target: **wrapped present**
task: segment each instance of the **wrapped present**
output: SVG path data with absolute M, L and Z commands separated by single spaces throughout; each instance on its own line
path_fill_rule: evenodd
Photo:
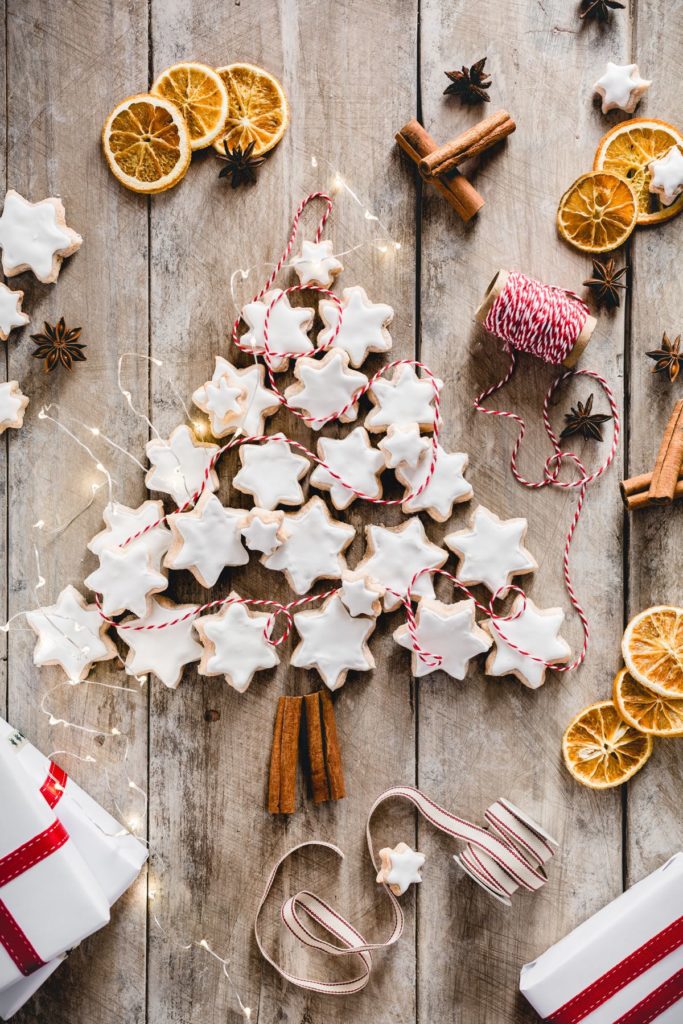
M 673 1024 L 683 1022 L 683 853 L 678 853 L 656 871 L 632 887 L 532 962 L 521 968 L 520 989 L 542 1019 L 550 1024 Z

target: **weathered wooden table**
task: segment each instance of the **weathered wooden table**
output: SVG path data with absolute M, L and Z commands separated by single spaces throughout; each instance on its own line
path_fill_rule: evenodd
M 575 497 L 556 493 L 529 494 L 514 484 L 507 464 L 513 426 L 474 414 L 471 397 L 500 374 L 505 362 L 496 343 L 473 326 L 472 312 L 497 267 L 518 268 L 547 281 L 579 289 L 591 265 L 556 239 L 554 222 L 557 199 L 573 178 L 590 167 L 596 142 L 610 123 L 591 102 L 591 86 L 607 60 L 636 60 L 654 83 L 639 112 L 680 121 L 680 0 L 634 0 L 605 27 L 578 21 L 574 0 L 457 0 L 234 0 L 62 0 L 5 0 L 2 116 L 6 117 L 1 178 L 32 200 L 59 193 L 85 244 L 52 287 L 19 277 L 35 329 L 44 319 L 82 325 L 89 360 L 69 374 L 42 375 L 26 330 L 5 345 L 7 377 L 18 379 L 32 400 L 23 431 L 5 436 L 2 481 L 5 527 L 0 531 L 8 616 L 51 601 L 68 581 L 78 585 L 95 564 L 84 545 L 100 527 L 104 491 L 72 525 L 53 533 L 86 504 L 98 475 L 91 459 L 37 412 L 46 404 L 112 469 L 119 499 L 133 506 L 145 497 L 141 471 L 71 418 L 103 430 L 139 457 L 149 433 L 116 390 L 117 359 L 125 351 L 124 384 L 163 433 L 185 419 L 181 402 L 210 374 L 215 353 L 227 355 L 231 273 L 239 268 L 260 267 L 281 250 L 295 206 L 310 186 L 328 186 L 337 172 L 402 248 L 381 254 L 362 218 L 337 214 L 329 230 L 347 265 L 344 280 L 395 306 L 394 353 L 422 358 L 444 381 L 444 440 L 469 451 L 476 498 L 502 515 L 525 514 L 540 569 L 528 590 L 539 603 L 567 606 L 559 560 Z M 175 693 L 153 680 L 142 690 L 111 662 L 92 673 L 96 681 L 134 688 L 127 694 L 94 686 L 54 690 L 46 700 L 54 716 L 123 734 L 113 738 L 51 725 L 39 705 L 61 673 L 32 667 L 33 636 L 18 618 L 6 639 L 4 707 L 10 720 L 46 751 L 59 749 L 97 758 L 96 765 L 65 756 L 64 765 L 107 805 L 140 815 L 140 795 L 127 791 L 120 763 L 127 745 L 127 775 L 150 796 L 141 827 L 150 840 L 150 870 L 115 909 L 111 926 L 82 945 L 16 1020 L 80 1024 L 238 1021 L 242 1016 L 219 964 L 188 942 L 204 938 L 227 959 L 235 986 L 259 1022 L 523 1022 L 534 1017 L 516 993 L 519 967 L 681 846 L 680 792 L 683 742 L 659 742 L 649 765 L 627 788 L 597 795 L 576 785 L 561 766 L 560 738 L 567 721 L 589 701 L 609 696 L 624 620 L 650 603 L 682 601 L 679 508 L 624 517 L 618 493 L 619 476 L 649 468 L 676 390 L 654 376 L 644 354 L 666 331 L 680 333 L 681 293 L 677 265 L 683 221 L 635 234 L 626 254 L 633 286 L 615 315 L 603 315 L 583 362 L 610 378 L 623 409 L 625 433 L 618 464 L 592 492 L 573 550 L 572 567 L 593 626 L 585 667 L 531 692 L 514 681 L 486 679 L 479 665 L 462 685 L 439 673 L 414 683 L 407 655 L 390 638 L 400 616 L 384 617 L 371 643 L 378 667 L 371 676 L 352 676 L 336 702 L 349 794 L 344 802 L 315 809 L 308 801 L 292 820 L 273 820 L 263 810 L 266 769 L 276 697 L 309 690 L 312 680 L 286 666 L 257 678 L 245 695 L 189 670 Z M 313 997 L 285 985 L 257 954 L 252 934 L 255 907 L 269 866 L 289 845 L 314 836 L 338 842 L 348 855 L 341 865 L 302 854 L 283 874 L 279 895 L 305 882 L 324 890 L 368 936 L 382 937 L 389 922 L 364 849 L 364 819 L 374 796 L 395 782 L 417 783 L 438 801 L 478 821 L 489 802 L 504 794 L 536 816 L 562 843 L 547 889 L 504 910 L 457 871 L 444 838 L 397 806 L 378 823 L 378 840 L 408 839 L 428 855 L 424 884 L 405 899 L 409 927 L 398 947 L 380 956 L 368 990 L 346 1001 Z M 119 98 L 144 89 L 158 70 L 187 57 L 218 65 L 247 59 L 279 75 L 291 99 L 292 126 L 253 187 L 233 192 L 218 180 L 214 156 L 199 156 L 179 188 L 150 200 L 123 191 L 108 173 L 98 146 L 102 121 Z M 464 227 L 434 191 L 424 190 L 392 141 L 396 128 L 416 114 L 437 138 L 446 139 L 480 116 L 443 96 L 444 71 L 488 55 L 494 104 L 511 110 L 520 127 L 504 147 L 481 162 L 474 180 L 488 202 L 474 222 Z M 503 399 L 529 421 L 526 467 L 535 473 L 544 444 L 538 410 L 553 371 L 527 361 Z M 253 563 L 220 583 L 251 596 L 288 593 L 283 581 Z M 359 533 L 349 561 L 361 557 L 363 523 L 401 519 L 356 503 L 349 514 Z M 267 907 L 267 942 L 290 964 L 304 964 L 277 931 L 276 899 Z M 228 485 L 236 464 L 226 460 L 221 468 L 223 500 L 247 505 Z M 204 595 L 188 578 L 173 596 L 194 602 Z M 564 393 L 555 420 L 589 387 Z M 581 632 L 570 614 L 565 632 L 576 648 Z M 46 583 L 36 594 L 35 543 Z M 446 531 L 426 520 L 433 539 Z

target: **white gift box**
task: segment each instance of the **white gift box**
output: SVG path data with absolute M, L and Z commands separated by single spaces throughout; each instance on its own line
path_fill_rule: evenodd
M 626 1015 L 627 1022 L 655 1021 L 659 1024 L 680 1024 L 683 1020 L 683 853 L 678 853 L 656 871 L 632 887 L 549 949 L 537 959 L 521 968 L 520 990 L 543 1020 L 565 1024 L 613 1024 Z

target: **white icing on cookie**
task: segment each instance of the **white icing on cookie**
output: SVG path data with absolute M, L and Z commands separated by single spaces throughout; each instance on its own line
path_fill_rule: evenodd
M 240 446 L 239 453 L 242 466 L 233 479 L 233 486 L 239 491 L 252 495 L 260 507 L 271 510 L 280 504 L 292 506 L 300 505 L 305 498 L 299 482 L 309 470 L 309 462 L 306 458 L 295 453 L 286 440 L 281 439 L 283 435 L 273 435 L 273 439 L 261 444 L 248 445 L 244 444 Z
M 264 386 L 265 370 L 263 364 L 253 364 L 243 369 L 237 369 L 227 360 L 221 356 L 216 356 L 214 372 L 210 381 L 203 385 L 194 392 L 192 397 L 194 404 L 209 416 L 212 433 L 214 437 L 220 438 L 241 429 L 246 436 L 257 436 L 264 433 L 266 419 L 278 410 L 280 403 L 275 393 Z M 244 388 L 244 397 L 241 408 L 237 413 L 228 412 L 221 416 L 223 408 L 213 399 L 217 397 L 213 389 L 223 381 L 231 388 Z
M 284 525 L 285 512 L 279 510 L 271 511 L 259 508 L 253 508 L 248 514 L 242 525 L 242 535 L 247 548 L 251 551 L 256 551 L 266 555 L 272 554 L 284 541 L 287 535 Z
M 84 580 L 84 584 L 94 592 L 100 595 L 103 614 L 110 617 L 118 615 L 128 610 L 141 617 L 147 614 L 149 595 L 165 590 L 168 585 L 168 578 L 162 573 L 157 571 L 151 566 L 149 557 L 144 546 L 136 547 L 132 545 L 124 548 L 104 548 L 101 553 L 99 567 Z
M 0 385 L 0 435 L 8 428 L 18 429 L 22 427 L 25 411 L 30 401 L 21 391 L 17 381 L 8 381 Z
M 513 577 L 532 572 L 538 567 L 536 561 L 523 544 L 527 529 L 527 521 L 523 517 L 503 520 L 482 505 L 474 511 L 470 528 L 447 535 L 443 542 L 461 559 L 456 577 L 466 585 L 484 584 L 494 595 L 501 588 L 500 597 L 505 596 Z
M 194 615 L 183 621 L 162 629 L 137 629 L 119 627 L 116 632 L 129 648 L 126 658 L 126 669 L 129 674 L 136 675 L 150 672 L 157 676 L 165 686 L 175 689 L 182 678 L 184 666 L 199 660 L 203 653 L 203 648 L 193 637 Z M 151 601 L 151 613 L 142 619 L 130 619 L 123 625 L 136 627 L 157 626 L 174 620 L 195 609 L 197 605 L 177 605 L 163 598 L 157 599 Z
M 540 609 L 527 596 L 525 609 L 517 619 L 497 623 L 505 637 L 518 647 L 545 662 L 555 664 L 566 663 L 571 655 L 570 647 L 559 634 L 564 620 L 564 611 L 559 608 Z M 486 661 L 485 670 L 488 675 L 495 676 L 514 675 L 525 685 L 531 688 L 539 688 L 545 680 L 546 666 L 509 646 L 500 636 L 489 619 L 481 623 L 494 640 L 494 649 Z M 508 614 L 512 614 L 523 606 L 524 599 L 521 594 L 516 597 Z
M 28 624 L 38 637 L 33 656 L 34 664 L 38 666 L 59 665 L 71 681 L 82 681 L 87 677 L 94 663 L 111 659 L 117 656 L 116 647 L 107 634 L 108 625 L 102 618 L 95 604 L 88 605 L 83 596 L 70 584 L 59 595 L 54 605 L 27 612 L 26 617 Z
M 400 842 L 394 849 L 384 848 L 379 851 L 381 868 L 377 876 L 377 882 L 386 884 L 396 896 L 401 895 L 413 884 L 421 883 L 422 879 L 420 870 L 424 865 L 426 858 L 424 854 L 413 850 L 407 844 Z
M 244 517 L 244 511 L 224 507 L 214 494 L 205 491 L 192 511 L 171 514 L 167 519 L 173 535 L 173 541 L 164 563 L 170 569 L 189 569 L 202 586 L 209 588 L 215 585 L 224 567 L 246 564 L 250 558 L 241 541 L 241 527 Z
M 303 240 L 301 253 L 292 260 L 292 266 L 302 286 L 316 285 L 325 288 L 331 287 L 335 278 L 343 269 L 343 264 L 334 256 L 332 240 L 325 240 L 317 242 Z
M 677 145 L 673 145 L 662 158 L 653 161 L 648 165 L 652 176 L 648 187 L 651 193 L 658 194 L 663 205 L 670 206 L 683 191 L 683 154 Z
M 473 494 L 472 487 L 463 475 L 468 463 L 468 454 L 458 452 L 448 453 L 437 444 L 435 470 L 425 489 L 419 495 L 415 493 L 427 478 L 432 461 L 431 452 L 414 470 L 406 465 L 396 468 L 396 478 L 406 486 L 406 495 L 413 493 L 414 497 L 403 500 L 402 507 L 403 511 L 408 514 L 425 510 L 432 518 L 439 522 L 445 522 L 450 518 L 454 504 L 470 500 Z
M 117 502 L 108 503 L 103 512 L 103 518 L 106 528 L 95 535 L 87 545 L 88 549 L 99 557 L 105 548 L 116 548 L 135 535 L 164 517 L 163 502 L 156 500 L 146 500 L 135 510 Z M 161 522 L 142 536 L 126 545 L 126 549 L 143 547 L 147 552 L 152 568 L 160 572 L 162 560 L 171 543 L 171 531 Z
M 315 349 L 307 334 L 313 323 L 315 309 L 304 307 L 292 307 L 286 294 L 280 289 L 273 289 L 265 294 L 261 300 L 249 303 L 242 308 L 241 316 L 249 329 L 240 339 L 241 344 L 252 347 L 253 353 L 264 355 L 264 326 L 268 309 L 274 301 L 269 320 L 269 336 L 268 340 L 273 372 L 285 371 L 289 364 L 289 358 L 284 353 L 303 354 L 309 353 Z
M 267 568 L 284 572 L 293 590 L 298 594 L 305 594 L 317 579 L 339 579 L 347 565 L 342 553 L 349 545 L 356 533 L 353 526 L 334 520 L 330 515 L 324 502 L 318 497 L 312 497 L 300 511 L 285 515 L 285 526 L 288 536 L 282 545 L 269 556 L 264 555 L 261 561 Z
M 29 316 L 20 309 L 24 295 L 24 291 L 13 291 L 4 284 L 0 282 L 0 339 L 7 340 L 10 333 L 14 328 L 24 326 L 30 322 Z
M 426 457 L 432 446 L 430 439 L 421 435 L 418 423 L 409 423 L 398 426 L 393 424 L 388 427 L 387 434 L 378 442 L 378 448 L 383 452 L 387 468 L 395 469 L 401 466 L 406 466 L 411 469 L 416 469 L 421 462 L 427 461 Z
M 293 616 L 296 628 L 301 638 L 301 642 L 294 651 L 291 658 L 292 666 L 317 670 L 326 685 L 333 691 L 344 685 L 349 670 L 368 671 L 375 667 L 374 659 L 366 643 L 375 627 L 374 619 L 351 616 L 336 593 L 326 600 L 320 609 L 303 611 Z
M 372 581 L 370 577 L 348 570 L 342 574 L 342 581 L 339 591 L 340 599 L 353 617 L 362 615 L 377 617 L 381 612 L 382 607 L 381 600 L 385 593 L 384 588 Z
M 378 476 L 385 467 L 384 456 L 371 446 L 369 436 L 363 427 L 357 427 L 342 439 L 322 437 L 318 440 L 318 454 L 342 480 L 370 497 L 382 497 L 382 485 Z M 319 489 L 329 491 L 332 504 L 339 510 L 345 509 L 356 500 L 356 494 L 338 480 L 325 468 L 318 464 L 311 475 L 310 483 Z
M 368 576 L 385 588 L 384 605 L 386 612 L 399 607 L 402 599 L 389 591 L 394 590 L 399 596 L 405 594 L 415 574 L 423 568 L 441 568 L 449 556 L 443 549 L 429 541 L 421 521 L 416 516 L 396 527 L 388 528 L 374 524 L 366 526 L 367 547 L 365 557 L 357 566 L 355 571 Z M 412 591 L 413 597 L 434 597 L 433 578 L 430 574 L 425 574 L 416 583 Z
M 434 385 L 431 378 L 419 378 L 412 365 L 400 365 L 395 370 L 391 380 L 380 378 L 370 388 L 368 395 L 374 406 L 365 419 L 365 427 L 372 432 L 384 432 L 390 425 L 405 426 L 416 422 L 422 430 L 434 429 Z M 434 382 L 439 390 L 443 387 L 443 381 L 436 378 Z
M 641 78 L 637 64 L 618 65 L 608 60 L 605 74 L 594 84 L 593 91 L 602 97 L 602 110 L 604 114 L 616 108 L 630 113 L 634 111 L 640 100 L 652 83 Z
M 145 482 L 148 490 L 170 494 L 178 507 L 184 505 L 203 485 L 205 478 L 205 472 L 214 456 L 219 450 L 216 445 L 199 441 L 187 425 L 180 425 L 174 429 L 168 440 L 155 439 L 146 443 L 146 453 L 151 466 L 146 475 Z M 212 468 L 205 488 L 210 491 L 216 491 L 218 487 L 218 476 Z
M 490 636 L 475 624 L 475 602 L 470 599 L 450 604 L 435 600 L 424 598 L 418 606 L 416 617 L 418 644 L 426 654 L 442 656 L 442 661 L 438 667 L 428 664 L 414 649 L 408 626 L 404 624 L 394 632 L 394 638 L 399 645 L 412 651 L 411 670 L 414 677 L 420 678 L 438 670 L 443 671 L 456 680 L 463 680 L 468 670 L 470 660 L 477 655 L 489 650 L 492 642 Z
M 342 325 L 332 344 L 332 348 L 340 348 L 347 352 L 351 366 L 360 367 L 370 352 L 388 352 L 392 346 L 392 340 L 387 328 L 393 319 L 394 309 L 387 304 L 371 302 L 363 288 L 358 285 L 343 290 L 342 309 Z M 329 344 L 339 319 L 339 309 L 332 300 L 322 299 L 319 305 L 319 315 L 326 326 L 317 336 L 318 349 L 324 348 Z
M 63 258 L 75 252 L 82 243 L 82 237 L 66 225 L 64 208 L 60 199 L 48 198 L 36 203 L 29 202 L 13 189 L 6 192 L 3 211 L 0 217 L 0 246 L 2 250 L 2 268 L 5 275 L 10 277 L 30 269 L 42 283 L 51 283 L 57 279 Z
M 253 611 L 243 604 L 234 603 L 223 607 L 219 613 L 203 616 L 195 621 L 195 627 L 204 647 L 198 673 L 209 676 L 224 674 L 227 681 L 237 692 L 243 693 L 249 686 L 256 672 L 279 665 L 277 650 L 266 638 L 272 630 L 271 616 L 267 613 Z M 234 590 L 229 597 L 237 599 L 239 595 Z
M 365 374 L 349 369 L 348 356 L 340 349 L 335 349 L 321 358 L 314 359 L 305 357 L 297 360 L 293 371 L 299 382 L 285 389 L 285 397 L 289 405 L 295 409 L 300 409 L 311 418 L 308 424 L 313 430 L 319 430 L 325 425 L 327 418 L 337 413 L 349 403 L 355 393 L 368 382 Z M 356 419 L 358 408 L 356 402 L 338 419 L 342 422 L 350 422 Z

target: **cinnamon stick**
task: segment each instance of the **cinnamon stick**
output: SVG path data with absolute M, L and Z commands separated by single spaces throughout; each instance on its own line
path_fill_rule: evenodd
M 626 499 L 632 496 L 638 495 L 649 490 L 653 475 L 652 471 L 620 481 L 620 488 L 625 504 L 627 504 Z M 678 479 L 679 483 L 683 481 L 683 469 L 680 470 Z
M 656 507 L 657 503 L 653 502 L 649 495 L 648 489 L 633 494 L 624 496 L 624 502 L 628 511 L 636 511 L 645 508 L 652 507 Z M 683 478 L 678 481 L 674 490 L 672 501 L 678 501 L 683 500 Z
M 278 814 L 280 810 L 281 768 L 282 736 L 282 728 L 284 715 L 285 697 L 281 696 L 278 701 L 274 728 L 270 762 L 267 807 L 269 813 Z
M 279 698 L 273 737 L 268 796 L 268 812 L 275 814 L 292 814 L 296 808 L 296 782 L 302 697 L 284 696 Z
M 320 700 L 326 747 L 326 763 L 330 794 L 332 800 L 343 799 L 346 795 L 341 756 L 335 719 L 333 702 L 327 690 L 323 690 L 320 694 Z
M 422 158 L 419 165 L 420 172 L 426 177 L 435 176 L 441 177 L 455 170 L 459 164 L 480 154 L 500 142 L 516 130 L 516 124 L 507 111 L 501 110 L 489 116 Z
M 305 704 L 306 722 L 311 793 L 314 803 L 321 803 L 330 799 L 330 791 L 327 778 L 321 721 L 320 692 L 308 693 L 304 698 Z
M 683 465 L 683 400 L 678 400 L 675 405 L 664 432 L 656 460 L 648 493 L 648 497 L 651 504 L 668 504 L 673 500 L 680 472 Z
M 466 223 L 484 206 L 484 200 L 465 177 L 458 172 L 446 179 L 428 177 L 428 181 L 459 215 Z M 399 146 L 419 168 L 420 161 L 438 148 L 435 141 L 418 121 L 413 119 L 397 132 L 395 138 Z

